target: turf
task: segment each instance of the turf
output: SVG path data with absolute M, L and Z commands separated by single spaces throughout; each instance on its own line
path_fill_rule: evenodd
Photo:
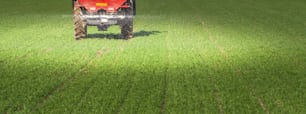
M 89 38 L 79 41 L 73 40 L 73 25 L 70 1 L 38 0 L 16 0 L 12 1 L 1 1 L 0 8 L 0 113 L 128 113 L 132 114 L 137 113 L 238 113 L 306 113 L 306 20 L 306 0 L 189 0 L 185 1 L 165 0 L 138 0 L 134 28 L 134 39 L 128 40 L 117 39 L 120 31 L 118 27 L 112 27 L 108 32 L 99 32 L 93 27 L 89 28 Z

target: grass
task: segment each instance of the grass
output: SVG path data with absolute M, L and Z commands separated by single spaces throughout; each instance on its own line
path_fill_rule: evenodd
M 138 14 L 135 20 L 134 30 L 135 38 L 128 41 L 115 38 L 119 33 L 118 27 L 113 27 L 107 32 L 97 32 L 95 28 L 89 28 L 90 38 L 79 41 L 73 40 L 73 31 L 70 1 L 41 1 L 35 0 L 29 1 L 15 0 L 13 1 L 2 1 L 0 15 L 0 113 L 132 113 L 260 113 L 305 113 L 306 100 L 305 96 L 306 86 L 306 20 L 306 2 L 302 0 L 253 0 L 249 1 L 239 0 L 191 0 L 177 2 L 173 0 L 164 1 L 160 0 L 138 1 Z

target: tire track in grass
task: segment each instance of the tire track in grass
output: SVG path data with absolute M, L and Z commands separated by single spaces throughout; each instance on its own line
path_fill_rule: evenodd
M 87 96 L 90 91 L 92 91 L 93 87 L 93 85 L 95 85 L 97 80 L 95 79 L 97 78 L 94 78 L 89 81 L 90 86 L 86 87 L 86 88 L 81 94 L 79 100 L 76 101 L 80 101 L 74 106 L 79 107 L 80 107 L 82 102 L 84 101 L 83 99 Z M 117 48 L 120 47 L 120 49 L 124 49 L 125 45 L 127 44 L 126 42 L 122 42 L 118 47 L 117 45 Z M 114 61 L 115 61 L 119 60 L 117 59 L 119 56 L 120 55 L 118 51 L 116 54 L 115 52 L 115 58 L 114 56 L 115 60 Z M 105 52 L 99 51 L 98 50 L 97 55 L 103 56 Z M 77 108 L 73 108 L 75 109 L 71 109 L 70 112 L 71 113 L 75 113 Z M 99 61 L 94 61 L 95 63 L 99 63 L 105 59 L 99 59 Z M 114 62 L 112 62 L 110 65 L 111 68 L 114 64 Z M 85 69 L 82 70 L 85 71 L 86 71 L 86 67 Z
M 187 30 L 191 27 L 195 30 L 199 30 L 192 27 L 189 22 L 178 23 L 183 28 L 175 29 L 171 28 L 168 30 L 174 30 L 168 35 L 172 36 L 166 41 L 166 58 L 168 54 L 168 64 L 168 70 L 166 70 L 167 76 L 167 81 L 166 85 L 169 86 L 165 89 L 167 90 L 165 102 L 166 106 L 164 113 L 170 113 L 168 112 L 177 113 L 203 113 L 206 111 L 204 106 L 206 106 L 205 102 L 210 102 L 206 99 L 211 96 L 206 94 L 206 85 L 199 78 L 203 78 L 203 72 L 201 68 L 203 68 L 202 64 L 199 62 L 198 53 L 200 49 L 195 49 L 195 46 L 203 46 L 198 42 L 202 42 L 206 39 L 199 39 L 195 41 L 195 37 L 200 35 L 196 32 Z M 174 25 L 174 27 L 178 25 Z M 176 38 L 174 39 L 170 38 Z
M 219 87 L 218 87 L 216 82 L 214 82 L 216 81 L 211 78 L 213 77 L 211 77 L 209 78 L 212 83 L 213 83 L 213 89 L 214 87 L 213 91 L 214 89 L 213 93 L 216 101 L 218 105 L 219 112 L 220 114 L 224 114 L 225 111 L 224 110 L 223 104 L 222 103 L 223 101 L 220 95 L 220 91 Z M 219 69 L 219 66 L 217 62 L 214 67 L 217 69 Z
M 195 77 L 194 75 L 192 79 L 195 81 L 196 85 L 196 91 L 200 93 L 199 100 L 200 100 L 200 104 L 199 109 L 200 107 L 200 113 L 207 113 L 211 110 L 207 110 L 209 106 L 213 104 L 214 103 L 208 104 L 206 103 L 211 102 L 207 99 L 204 98 L 210 98 L 210 94 L 208 93 L 212 93 L 207 89 L 203 89 L 203 87 L 210 85 L 206 83 L 204 83 L 208 85 L 202 85 L 203 79 L 208 79 L 208 83 L 211 83 L 210 78 L 212 77 L 204 77 L 203 72 L 204 69 L 202 69 L 203 67 L 202 65 L 207 63 L 206 59 L 204 58 L 207 53 L 208 48 L 207 50 L 206 48 L 208 47 L 204 47 L 205 42 L 207 42 L 207 40 L 202 34 L 198 34 L 198 32 L 203 32 L 199 29 L 198 28 L 195 34 L 197 35 L 193 36 L 197 38 L 196 43 L 196 45 L 191 45 L 193 46 L 192 49 L 195 49 L 194 52 L 199 52 L 194 54 L 198 54 L 198 57 L 194 57 L 193 64 L 195 65 L 196 71 L 197 72 L 199 72 L 199 74 L 197 73 Z M 207 66 L 205 66 L 205 68 L 210 68 Z M 201 70 L 202 71 L 197 71 L 197 70 Z M 212 110 L 210 113 L 213 113 Z M 206 95 L 208 96 L 203 96 Z M 198 35 L 200 36 L 197 36 Z M 200 77 L 197 77 L 198 76 Z
M 162 101 L 160 107 L 160 114 L 165 114 L 166 112 L 166 107 L 167 109 L 166 104 L 167 96 L 168 82 L 168 78 L 167 80 L 169 71 L 169 66 L 171 62 L 171 57 L 169 43 L 170 42 L 169 39 L 169 32 L 168 32 L 166 37 L 165 40 L 168 54 L 167 56 L 168 62 L 168 66 L 166 70 L 166 73 L 164 77 L 164 83 L 163 81 L 164 86 L 162 91 L 162 95 L 161 100 Z M 170 25 L 168 25 L 168 28 L 171 28 L 170 27 Z M 169 30 L 170 30 L 170 29 L 167 29 Z
M 211 79 L 213 78 L 209 78 L 210 80 L 214 85 L 213 88 L 214 86 L 214 94 L 216 101 L 218 105 L 219 113 L 224 114 L 224 109 L 222 103 L 223 100 L 222 99 L 220 95 L 220 91 L 217 85 L 216 86 L 216 82 L 213 82 L 215 81 Z M 208 35 L 208 37 L 209 41 L 213 42 L 215 44 L 219 50 L 221 49 L 221 53 L 225 52 L 224 51 L 224 49 L 222 48 L 219 47 L 221 46 L 217 45 L 216 45 L 217 44 L 213 41 L 211 33 L 208 29 L 209 28 L 205 27 L 205 24 L 203 20 L 200 21 L 202 27 L 204 30 Z M 215 67 L 218 69 L 219 69 L 219 67 L 218 62 Z
M 96 81 L 95 79 L 97 78 L 92 79 L 89 83 L 91 83 L 89 84 L 91 85 L 86 88 L 85 89 L 82 93 L 82 96 L 81 94 L 79 101 L 78 99 L 79 103 L 75 106 L 79 106 L 81 103 L 81 102 L 87 94 L 88 92 L 92 90 L 93 85 L 95 85 Z M 98 50 L 96 54 L 100 57 L 97 58 L 102 58 L 105 54 L 106 53 L 108 52 L 102 52 L 104 51 L 100 50 L 99 51 Z M 103 62 L 103 58 L 101 61 L 92 61 L 98 63 L 99 62 Z M 81 71 L 84 71 L 90 67 L 88 65 L 88 68 L 85 68 Z M 74 112 L 73 111 L 75 110 L 71 110 L 70 113 L 73 114 Z
M 163 86 L 164 69 L 159 67 L 161 67 L 159 63 L 165 63 L 162 61 L 160 61 L 161 58 L 166 57 L 164 45 L 164 38 L 156 37 L 149 37 L 151 38 L 139 39 L 135 40 L 134 45 L 130 47 L 135 47 L 138 49 L 129 48 L 130 50 L 122 57 L 128 57 L 126 61 L 132 61 L 131 65 L 133 69 L 128 74 L 124 73 L 124 75 L 129 75 L 130 82 L 126 81 L 121 82 L 128 83 L 132 82 L 130 86 L 131 87 L 128 94 L 127 99 L 124 100 L 123 106 L 118 109 L 117 103 L 114 107 L 115 111 L 107 112 L 105 113 L 117 113 L 120 109 L 119 113 L 132 113 L 130 114 L 139 113 L 160 113 L 161 103 L 162 90 Z M 118 101 L 114 98 L 115 102 L 122 101 L 123 97 L 119 97 Z M 120 93 L 124 94 L 123 92 L 128 89 L 124 89 Z M 124 62 L 123 65 L 130 64 L 125 62 Z M 161 40 L 156 40 L 156 38 L 159 39 Z M 127 83 L 123 85 L 128 85 Z M 154 53 L 159 52 L 161 53 Z M 125 71 L 127 70 L 122 70 Z M 125 88 L 129 87 L 124 87 Z
M 129 41 L 125 41 L 127 42 L 122 42 L 124 43 L 120 45 L 120 51 L 116 53 L 115 58 L 109 66 L 108 68 L 111 69 L 113 69 L 115 65 L 118 61 L 120 56 L 124 50 L 124 49 L 127 45 L 128 47 Z M 90 87 L 86 89 L 86 91 L 82 94 L 84 95 L 81 95 L 79 102 L 76 106 L 79 107 L 81 106 L 81 104 L 84 100 L 87 95 L 88 97 L 88 92 L 89 94 L 91 90 L 92 92 L 93 86 L 93 85 L 97 84 L 95 82 L 97 81 L 94 79 L 93 78 L 91 82 L 90 80 L 91 85 Z M 128 94 L 130 89 L 130 86 L 128 90 L 127 90 L 125 95 L 123 99 L 127 99 L 126 98 Z M 73 110 L 72 109 L 70 113 L 77 113 L 75 112 L 76 110 L 77 109 Z M 123 105 L 122 103 L 121 105 Z
M 131 81 L 128 80 L 128 89 L 126 90 L 124 95 L 122 99 L 121 99 L 119 104 L 118 107 L 115 108 L 116 111 L 115 112 L 116 114 L 120 114 L 123 107 L 126 102 L 127 98 L 128 100 L 128 95 L 129 95 L 132 88 L 132 84 Z M 128 74 L 126 77 L 126 79 L 128 75 L 129 76 Z M 145 63 L 144 61 L 143 64 Z
M 257 97 L 255 90 L 254 89 L 251 93 L 251 95 L 252 95 L 257 98 L 258 102 L 260 105 L 263 111 L 267 114 L 269 114 L 269 112 L 266 107 L 262 99 L 263 98 Z
M 224 48 L 219 45 L 213 38 L 212 34 L 208 28 L 209 27 L 206 27 L 205 23 L 202 19 L 200 22 L 202 26 L 202 27 L 207 34 L 208 32 L 208 37 L 209 41 L 211 41 L 216 47 L 218 49 L 225 59 L 229 58 L 227 57 L 229 56 L 225 53 Z M 222 114 L 226 113 L 224 111 L 224 109 L 222 103 L 222 99 L 220 95 L 220 91 L 218 86 L 216 85 L 216 81 L 215 83 L 213 79 L 212 81 L 211 79 L 212 83 L 214 83 L 214 92 L 215 98 L 218 104 L 219 112 Z M 220 69 L 220 66 L 218 64 L 220 63 L 215 63 L 215 68 Z
M 195 48 L 197 41 L 195 41 L 195 35 L 199 35 L 191 29 L 198 30 L 191 26 L 191 22 L 185 20 L 185 18 L 176 18 L 175 21 L 179 22 L 172 25 L 168 30 L 174 30 L 169 33 L 170 37 L 166 41 L 166 45 L 168 56 L 168 66 L 166 71 L 167 75 L 167 91 L 165 102 L 166 100 L 166 109 L 165 113 L 173 112 L 174 113 L 197 113 L 204 112 L 204 108 L 205 104 L 203 99 L 205 95 L 203 91 L 206 91 L 202 87 L 201 81 L 198 80 L 203 72 L 198 69 L 200 65 L 197 60 L 197 53 L 195 53 Z M 181 28 L 174 28 L 178 26 Z
M 51 96 L 62 89 L 64 86 L 65 88 L 65 84 L 75 79 L 78 74 L 83 72 L 85 68 L 92 64 L 93 60 L 98 57 L 96 56 L 92 57 L 91 57 L 87 63 L 82 66 L 81 67 L 78 71 L 74 73 L 69 77 L 63 81 L 61 82 L 53 88 L 45 95 L 43 96 L 41 101 L 38 103 L 37 104 L 34 109 L 35 110 L 44 105 L 48 100 L 50 96 Z
M 209 40 L 212 42 L 213 42 L 217 49 L 218 49 L 225 60 L 228 60 L 228 53 L 224 50 L 224 46 L 223 48 L 214 38 L 208 27 L 207 28 L 203 20 L 201 20 L 201 24 L 203 29 L 207 32 L 209 36 Z M 257 101 L 260 106 L 262 110 L 263 111 L 267 114 L 269 114 L 269 112 L 264 103 L 262 99 L 256 94 L 255 90 L 248 86 L 249 91 L 251 91 L 250 94 L 250 96 L 253 96 L 257 98 Z M 230 64 L 232 68 L 233 68 L 237 71 L 234 71 L 239 75 L 241 75 L 241 68 L 233 64 Z M 219 106 L 220 110 L 220 113 L 224 113 L 224 111 L 222 107 L 222 105 Z M 216 100 L 220 103 L 221 103 L 221 100 Z M 242 75 L 241 77 L 245 80 L 246 80 Z M 220 97 L 219 94 L 217 94 L 215 95 Z M 218 89 L 217 92 L 219 93 Z
M 92 89 L 92 85 L 94 85 L 96 81 L 95 78 L 93 79 L 89 82 L 90 84 L 91 85 L 87 87 L 87 89 L 86 87 L 83 93 L 82 91 L 82 95 L 80 97 L 79 101 L 81 101 L 83 100 L 84 96 L 86 96 L 89 90 L 90 91 Z M 109 50 L 104 51 L 100 49 L 101 50 L 97 51 L 96 56 L 97 54 L 98 58 L 102 58 L 107 52 Z M 87 69 L 89 68 L 85 68 L 81 70 L 83 71 L 83 72 Z M 96 63 L 101 62 L 103 62 L 103 58 L 102 61 L 96 61 Z M 81 102 L 79 102 L 77 105 L 77 106 L 80 105 Z M 72 111 L 69 112 L 73 114 L 73 109 Z
M 84 99 L 88 94 L 91 90 L 92 92 L 93 86 L 94 85 L 96 84 L 96 80 L 94 79 L 93 79 L 88 83 L 90 83 L 90 87 L 86 88 L 82 95 L 81 96 L 79 100 L 79 103 L 75 106 L 81 106 L 81 104 Z M 116 59 L 112 62 L 112 63 L 110 66 L 111 68 L 109 69 L 112 69 L 113 64 L 112 66 L 113 63 L 116 63 L 117 59 Z M 71 110 L 70 113 L 76 113 L 74 111 L 76 110 Z M 119 55 L 117 52 L 115 58 L 117 58 L 118 55 L 119 57 Z M 100 60 L 99 62 L 101 62 Z
M 88 62 L 84 65 L 82 66 L 80 70 L 76 72 L 71 76 L 67 78 L 67 79 L 63 81 L 58 85 L 56 86 L 47 93 L 46 96 L 42 97 L 45 99 L 43 99 L 43 103 L 47 101 L 50 96 L 54 94 L 59 90 L 63 88 L 66 83 L 75 79 L 78 74 L 84 72 L 87 67 L 91 65 L 94 61 L 94 60 L 99 57 L 95 56 L 93 58 L 92 56 L 90 60 L 89 58 L 89 62 Z
M 225 113 L 224 108 L 222 104 L 222 100 L 223 101 L 220 95 L 220 91 L 217 85 L 216 86 L 216 82 L 212 79 L 213 77 L 212 78 L 210 74 L 208 78 L 209 82 L 211 82 L 213 85 L 213 94 L 215 98 L 214 98 L 217 103 L 219 112 L 220 114 L 224 114 Z M 222 48 L 213 41 L 211 33 L 206 26 L 204 21 L 203 21 L 201 17 L 197 16 L 195 17 L 198 22 L 200 22 L 200 25 L 203 30 L 204 28 L 204 33 L 205 31 L 208 35 L 208 39 L 209 41 L 214 43 L 221 52 L 222 54 L 224 51 L 224 49 Z M 216 62 L 214 67 L 217 69 L 219 69 L 219 67 L 218 62 L 217 64 Z M 205 53 L 204 55 L 202 51 L 200 54 L 201 56 L 205 55 Z M 197 10 L 196 8 L 195 10 Z M 194 10 L 194 7 L 193 8 Z
M 88 64 L 89 65 L 82 68 L 80 68 L 79 73 L 77 73 L 74 79 L 72 79 L 66 83 L 65 83 L 64 87 L 63 87 L 54 93 L 54 95 L 50 96 L 48 103 L 47 102 L 43 104 L 45 106 L 40 106 L 41 109 L 37 109 L 36 111 L 43 113 L 46 111 L 47 112 L 51 111 L 45 109 L 50 109 L 50 104 L 51 106 L 51 109 L 58 108 L 58 109 L 59 110 L 50 110 L 56 112 L 60 111 L 59 109 L 63 108 L 63 107 L 52 106 L 53 104 L 58 103 L 62 103 L 68 105 L 65 107 L 65 111 L 72 113 L 76 109 L 72 107 L 77 107 L 83 99 L 87 94 L 88 92 L 92 90 L 94 84 L 96 84 L 96 78 L 89 74 L 92 69 L 96 68 L 96 65 L 100 63 L 105 60 L 104 57 L 107 53 L 111 52 L 107 45 L 106 47 L 108 47 L 104 49 L 100 49 L 94 54 L 96 54 L 96 58 L 92 59 L 91 58 L 92 62 Z M 75 99 L 70 99 L 63 102 L 61 99 L 65 98 L 69 98 L 69 92 L 67 95 L 67 91 L 72 92 L 70 91 L 75 92 L 74 89 L 68 88 L 71 87 L 77 87 L 81 88 L 80 90 L 76 91 L 76 94 L 74 95 Z M 114 47 L 119 45 L 119 46 L 123 45 L 124 42 L 120 42 L 120 43 L 115 45 Z M 88 83 L 89 84 L 82 85 L 84 83 Z M 112 43 L 108 43 L 106 44 L 110 44 Z M 73 85 L 75 84 L 79 84 L 77 85 Z M 81 84 L 78 83 L 83 83 Z M 61 96 L 56 96 L 59 95 Z
M 141 76 L 132 76 L 139 67 L 138 66 L 145 63 L 138 64 L 125 62 L 130 60 L 132 56 L 136 56 L 132 54 L 137 54 L 141 51 L 136 50 L 132 51 L 133 48 L 126 48 L 122 46 L 120 49 L 122 51 L 117 51 L 110 60 L 114 60 L 111 63 L 101 67 L 108 70 L 103 70 L 103 71 L 96 74 L 101 76 L 95 86 L 89 90 L 79 103 L 78 106 L 72 113 L 81 112 L 83 107 L 84 110 L 91 109 L 91 107 L 98 107 L 93 110 L 87 110 L 90 112 L 92 111 L 108 113 L 126 113 L 125 110 L 127 105 L 132 105 L 135 103 L 130 103 L 131 100 L 134 101 L 139 100 L 134 98 L 134 96 L 138 96 L 140 94 L 133 94 L 139 92 L 135 81 L 137 77 L 142 78 Z M 128 44 L 134 43 L 133 47 L 142 47 L 140 48 L 146 47 L 147 42 L 143 43 L 137 42 L 143 40 L 139 39 L 132 39 Z M 139 53 L 139 59 L 133 61 L 137 62 L 143 58 Z M 128 70 L 130 65 L 135 69 Z M 104 97 L 97 96 L 101 93 Z M 145 50 L 140 52 L 146 52 Z M 111 90 L 115 88 L 117 90 Z M 138 103 L 136 104 L 142 103 L 142 101 Z M 123 64 L 123 69 L 121 68 Z M 136 77 L 132 79 L 131 77 Z M 130 109 L 129 111 L 134 109 Z M 131 96 L 133 97 L 132 100 Z M 133 46 L 128 46 L 131 47 Z
M 215 89 L 214 93 L 216 101 L 217 101 L 220 114 L 224 114 L 224 109 L 222 103 L 222 99 L 220 95 L 220 91 L 216 85 L 215 83 L 214 88 L 215 88 L 214 91 Z M 212 82 L 214 83 L 213 80 Z
M 116 109 L 116 114 L 120 114 L 122 109 L 122 108 L 126 102 L 126 99 L 128 99 L 128 96 L 131 90 L 132 86 L 131 85 L 131 81 L 128 81 L 129 85 L 128 84 L 128 89 L 126 90 L 124 95 L 122 99 L 120 101 L 119 105 Z
M 202 70 L 204 64 L 206 64 L 206 61 L 198 57 L 207 54 L 206 51 L 207 50 L 203 47 L 203 43 L 208 39 L 202 37 L 202 35 L 199 37 L 198 31 L 193 31 L 188 34 L 192 34 L 190 36 L 186 34 L 188 37 L 184 37 L 182 41 L 181 40 L 182 51 L 184 59 L 181 61 L 185 61 L 187 60 L 189 65 L 184 69 L 188 69 L 186 73 L 184 76 L 186 80 L 183 82 L 188 82 L 186 86 L 183 91 L 190 93 L 184 96 L 186 96 L 188 100 L 187 103 L 190 104 L 186 106 L 187 110 L 186 113 L 205 113 L 206 110 L 209 106 L 204 102 L 210 102 L 206 99 L 202 99 L 205 97 L 206 98 L 211 97 L 208 90 L 207 92 L 205 88 L 204 90 L 203 88 L 208 85 L 203 79 L 206 76 L 202 74 L 206 72 Z M 190 37 L 192 37 L 192 40 L 190 40 L 189 36 Z M 194 97 L 189 97 L 189 96 L 193 96 Z M 198 28 L 193 28 L 196 29 Z M 207 68 L 209 67 L 204 67 Z M 210 78 L 209 76 L 208 79 Z M 212 81 L 207 81 L 210 82 Z
M 214 91 L 215 95 L 217 101 L 220 114 L 224 114 L 224 112 L 222 104 L 222 100 L 219 94 L 221 92 L 219 91 L 221 90 L 215 88 L 218 88 L 216 86 L 214 87 L 215 89 L 215 93 Z
M 206 75 L 208 77 L 202 79 L 202 80 L 205 79 L 209 82 L 205 85 L 209 88 L 212 88 L 212 90 L 198 88 L 197 91 L 201 91 L 201 93 L 207 94 L 207 97 L 212 98 L 214 99 L 210 100 L 212 99 L 201 99 L 204 101 L 201 101 L 201 113 L 215 113 L 220 112 L 218 113 L 224 114 L 225 113 L 223 108 L 222 101 L 222 100 L 219 94 L 220 90 L 217 87 L 214 80 L 213 79 L 212 74 L 208 73 L 210 72 L 205 72 L 208 74 L 202 74 L 203 72 L 197 75 L 204 76 Z M 204 57 L 207 57 L 209 49 L 204 49 L 210 47 L 210 45 L 214 45 L 208 42 L 210 41 L 209 37 L 210 37 L 206 30 L 205 33 L 207 34 L 203 35 L 202 33 L 199 37 L 201 39 L 198 41 L 197 42 L 199 54 L 199 62 L 202 63 L 200 66 L 196 65 L 196 67 L 201 67 L 197 70 L 203 71 L 202 67 L 203 63 L 207 65 L 205 68 L 210 68 L 208 59 Z M 199 29 L 198 28 L 199 32 L 202 32 L 201 28 L 203 28 L 203 26 L 200 22 Z M 201 20 L 201 17 L 195 16 L 195 20 Z M 198 78 L 194 78 L 194 80 L 201 80 Z M 213 110 L 213 111 L 210 109 L 216 109 L 216 111 Z M 197 23 L 202 21 L 196 21 Z M 197 83 L 202 83 L 202 81 L 201 81 Z M 203 44 L 208 43 L 205 45 Z M 206 38 L 204 37 L 205 35 L 206 37 Z M 210 104 L 205 104 L 208 103 Z M 196 8 L 195 10 L 197 10 Z M 196 64 L 195 62 L 194 64 Z M 217 64 L 216 66 L 218 66 Z M 204 86 L 203 84 L 202 86 Z M 213 103 L 214 102 L 216 103 Z
M 48 101 L 49 97 L 53 95 L 63 89 L 67 83 L 74 81 L 76 81 L 76 77 L 77 78 L 79 74 L 86 72 L 86 70 L 96 62 L 96 59 L 98 59 L 104 56 L 110 49 L 104 49 L 102 48 L 96 51 L 96 55 L 92 57 L 88 60 L 88 62 L 82 66 L 81 67 L 78 71 L 74 73 L 69 77 L 63 81 L 58 85 L 56 86 L 52 89 L 44 96 L 43 97 L 43 98 L 37 105 L 34 109 L 36 110 L 40 107 L 42 106 Z M 86 93 L 87 92 L 83 93 L 86 94 Z

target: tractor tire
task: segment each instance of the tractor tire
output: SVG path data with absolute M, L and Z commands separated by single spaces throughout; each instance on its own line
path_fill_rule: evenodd
M 126 19 L 122 20 L 121 25 L 121 34 L 124 39 L 131 39 L 133 36 L 133 18 L 124 18 Z M 134 14 L 134 9 L 135 3 L 134 5 L 135 1 L 134 3 L 135 0 L 133 0 L 129 1 L 133 3 L 131 4 L 132 6 L 131 8 L 126 10 L 125 13 L 125 15 L 129 16 L 133 16 Z
M 121 32 L 122 38 L 127 39 L 127 40 L 132 38 L 133 36 L 133 19 L 127 19 L 123 20 L 123 21 L 121 25 Z
M 76 40 L 79 40 L 86 37 L 87 35 L 87 26 L 86 22 L 82 20 L 81 15 L 82 17 L 82 9 L 80 7 L 76 7 L 75 9 L 74 7 L 74 30 L 75 34 L 74 35 Z
M 133 14 L 135 17 L 136 13 L 136 0 L 132 0 L 133 4 Z

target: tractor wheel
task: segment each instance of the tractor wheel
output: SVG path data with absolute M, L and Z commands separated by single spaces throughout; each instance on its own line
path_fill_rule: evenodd
M 121 25 L 121 33 L 123 38 L 126 39 L 131 39 L 133 36 L 133 18 L 129 17 L 130 18 L 124 18 L 126 19 L 122 20 Z M 132 7 L 129 9 L 125 10 L 125 15 L 129 16 L 133 16 L 134 12 L 134 7 L 133 9 L 134 5 L 132 2 Z M 130 0 L 133 1 L 135 0 Z
M 135 17 L 136 13 L 136 0 L 132 0 L 133 4 L 132 3 L 133 7 L 133 14 Z
M 85 38 L 87 35 L 87 25 L 85 21 L 83 21 L 81 17 L 83 13 L 82 14 L 82 9 L 80 7 L 76 7 L 75 9 L 74 7 L 74 26 L 75 38 L 76 40 L 80 40 L 81 38 Z
M 126 39 L 131 39 L 133 36 L 133 19 L 125 19 L 122 24 L 121 27 L 121 33 L 123 38 Z

